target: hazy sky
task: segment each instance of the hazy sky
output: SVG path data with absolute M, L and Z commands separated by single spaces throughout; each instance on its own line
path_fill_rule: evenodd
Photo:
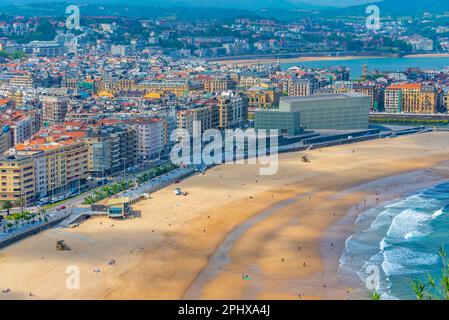
M 337 7 L 341 7 L 355 5 L 367 3 L 381 1 L 379 0 L 299 0 L 299 1 L 307 3 L 311 3 L 320 5 L 324 5 Z
M 341 6 L 360 5 L 358 4 L 370 3 L 375 2 L 380 0 L 300 0 L 300 2 L 316 4 L 320 5 Z
M 317 5 L 344 6 L 355 5 L 378 1 L 380 0 L 289 0 L 293 2 L 298 2 L 309 3 Z M 40 3 L 45 2 L 57 2 L 57 1 L 70 3 L 70 0 L 0 0 L 0 4 L 24 4 L 36 2 Z M 130 2 L 126 0 L 112 0 L 110 1 L 115 3 L 122 2 L 126 4 Z M 100 0 L 99 3 L 107 3 L 109 0 Z M 238 2 L 245 2 L 245 0 L 237 0 L 236 7 L 238 7 Z M 89 0 L 85 0 L 86 3 L 91 3 L 96 1 Z M 81 0 L 79 0 L 75 2 L 84 2 Z M 144 0 L 140 3 L 145 3 L 146 1 Z M 148 2 L 154 2 L 153 0 Z

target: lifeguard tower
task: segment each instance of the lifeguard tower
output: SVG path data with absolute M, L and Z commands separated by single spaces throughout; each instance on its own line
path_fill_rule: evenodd
M 120 198 L 116 198 L 108 199 L 106 203 L 108 216 L 111 218 L 123 218 L 130 213 L 130 203 L 129 205 L 130 200 L 129 197 L 118 197 Z

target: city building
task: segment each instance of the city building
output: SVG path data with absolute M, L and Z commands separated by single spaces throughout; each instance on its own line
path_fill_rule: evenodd
M 236 88 L 236 82 L 229 77 L 223 76 L 206 76 L 202 77 L 199 77 L 198 80 L 203 86 L 204 91 L 211 92 L 209 93 L 220 92 L 230 90 L 232 90 Z
M 278 129 L 280 133 L 290 134 L 288 135 L 297 134 L 301 129 L 314 130 L 322 129 L 343 130 L 362 130 L 368 128 L 369 119 L 370 97 L 359 93 L 342 93 L 340 94 L 316 95 L 300 97 L 281 97 L 279 109 L 271 111 L 256 111 L 255 116 L 255 129 Z M 296 126 L 299 122 L 299 127 Z
M 12 77 L 11 78 L 9 82 L 12 87 L 29 88 L 34 88 L 35 86 L 35 81 L 31 75 L 16 75 Z
M 226 129 L 242 127 L 247 120 L 248 116 L 248 101 L 247 97 L 243 94 L 238 93 L 234 91 L 226 91 L 217 96 L 217 101 L 219 116 L 218 129 Z
M 64 122 L 67 113 L 68 107 L 68 98 L 64 96 L 45 96 L 42 98 L 43 110 L 43 119 L 44 125 L 56 124 Z
M 290 79 L 289 81 L 284 84 L 287 86 L 286 90 L 284 89 L 288 95 L 289 96 L 308 96 L 314 94 L 316 90 L 317 90 L 319 86 L 317 81 L 313 79 L 314 80 L 308 79 Z
M 17 203 L 22 203 L 23 205 L 27 205 L 31 203 L 35 200 L 35 169 L 32 157 L 25 155 L 2 155 L 0 158 L 0 171 L 1 197 L 0 201 L 4 201 L 8 200 Z
M 186 107 L 176 112 L 177 120 L 177 128 L 186 130 L 191 136 L 193 133 L 193 125 L 195 121 L 199 122 L 201 126 L 201 130 L 203 131 L 214 128 L 218 128 L 219 120 L 219 109 L 215 103 L 204 104 L 199 106 Z
M 276 110 L 269 110 L 259 111 L 255 110 L 254 115 L 255 129 L 260 130 L 265 130 L 276 129 L 279 131 L 279 135 L 286 136 L 292 136 L 300 134 L 303 130 L 300 123 L 300 111 L 284 111 L 280 112 Z
M 279 104 L 279 99 L 281 95 L 275 88 L 263 83 L 262 84 L 249 88 L 245 93 L 248 99 L 248 106 L 249 110 L 259 109 L 260 108 L 265 109 L 269 109 L 273 108 Z
M 439 102 L 440 100 L 438 92 L 434 86 L 426 86 L 419 83 L 408 83 L 404 84 L 393 84 L 387 87 L 385 91 L 385 111 L 391 113 L 419 113 L 430 114 L 437 113 L 439 109 Z
M 3 126 L 0 132 L 0 154 L 2 154 L 6 151 L 12 146 L 11 141 L 10 127 L 8 126 Z
M 55 57 L 63 55 L 65 51 L 63 44 L 60 43 L 55 41 L 32 41 L 28 44 L 33 54 L 44 57 Z
M 34 125 L 32 117 L 27 116 L 24 112 L 11 109 L 7 109 L 4 113 L 0 115 L 0 123 L 3 127 L 7 126 L 9 130 L 8 131 L 10 135 L 10 141 L 11 145 L 15 145 L 22 142 L 28 138 L 37 131 Z
M 137 139 L 136 130 L 130 127 L 106 126 L 102 126 L 95 130 L 90 130 L 83 139 L 86 143 L 88 147 L 88 171 L 91 176 L 104 177 L 118 171 L 124 170 L 135 165 L 137 158 Z
M 37 175 L 35 179 L 43 183 L 38 191 L 40 195 L 51 196 L 67 192 L 73 190 L 79 190 L 86 181 L 88 174 L 88 146 L 83 142 L 72 138 L 78 134 L 72 133 L 73 136 L 61 135 L 58 137 L 53 136 L 45 137 L 39 137 L 16 146 L 12 152 L 17 155 L 27 156 L 33 159 L 33 163 L 41 163 L 42 170 L 35 171 Z M 37 194 L 37 190 L 33 191 Z
M 126 120 L 126 123 L 136 128 L 137 136 L 137 157 L 139 161 L 143 161 L 154 160 L 160 159 L 162 152 L 164 148 L 164 140 L 165 133 L 164 131 L 166 127 L 163 120 L 156 118 L 138 118 L 134 119 Z
M 137 84 L 137 89 L 147 93 L 152 92 L 162 93 L 166 92 L 170 92 L 174 94 L 179 97 L 185 96 L 193 89 L 199 89 L 202 84 L 195 84 L 189 80 L 183 79 L 165 79 L 163 80 L 150 80 L 141 82 Z

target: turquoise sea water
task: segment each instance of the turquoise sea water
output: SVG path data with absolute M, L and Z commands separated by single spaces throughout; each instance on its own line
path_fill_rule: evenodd
M 362 73 L 362 69 L 364 64 L 368 65 L 369 70 L 375 69 L 375 68 L 381 71 L 393 71 L 391 72 L 403 71 L 411 67 L 418 67 L 425 70 L 427 69 L 440 70 L 449 66 L 449 57 L 440 57 L 438 58 L 432 57 L 426 58 L 372 58 L 348 60 L 331 60 L 313 61 L 289 63 L 285 63 L 281 65 L 282 69 L 285 70 L 294 66 L 318 67 L 339 66 L 348 66 L 351 70 L 351 78 L 355 79 L 360 77 Z
M 412 279 L 426 280 L 428 273 L 438 278 L 441 274 L 442 263 L 438 253 L 440 246 L 444 246 L 447 252 L 449 249 L 449 181 L 420 191 L 368 210 L 359 216 L 356 223 L 358 232 L 347 239 L 344 252 L 340 260 L 340 274 L 361 279 L 363 284 L 368 276 L 367 268 L 377 267 L 380 272 L 380 287 L 378 291 L 382 294 L 382 299 L 416 299 L 409 284 Z

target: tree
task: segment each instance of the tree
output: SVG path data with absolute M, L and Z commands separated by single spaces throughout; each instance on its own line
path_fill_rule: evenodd
M 369 294 L 371 300 L 381 300 L 381 295 L 375 291 Z
M 8 217 L 10 213 L 10 209 L 13 208 L 13 205 L 11 201 L 7 200 L 5 201 L 3 201 L 2 206 L 3 210 L 6 210 L 7 212 Z
M 440 246 L 439 255 L 442 260 L 443 265 L 441 278 L 438 283 L 435 278 L 428 274 L 426 281 L 424 281 L 417 279 L 411 281 L 411 287 L 415 295 L 418 300 L 449 300 L 449 260 L 445 250 L 442 246 L 441 248 Z
M 24 213 L 25 199 L 23 195 L 21 195 L 19 199 L 15 201 L 15 205 L 21 207 L 21 211 L 22 215 Z

